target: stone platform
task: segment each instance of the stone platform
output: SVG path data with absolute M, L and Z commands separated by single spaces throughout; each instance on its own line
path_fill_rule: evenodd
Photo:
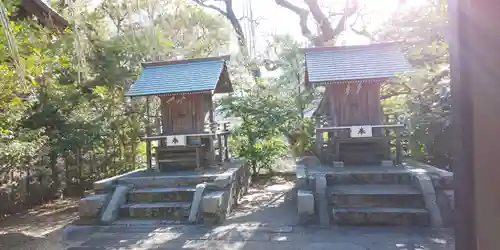
M 308 159 L 300 159 L 296 166 L 297 188 L 297 202 L 299 217 L 302 223 L 308 224 L 335 225 L 368 225 L 421 226 L 444 227 L 451 225 L 453 206 L 453 195 L 450 191 L 453 176 L 449 172 L 428 166 L 409 161 L 400 166 L 391 166 L 387 164 L 367 166 L 345 166 L 337 167 L 321 165 L 313 156 Z
M 223 223 L 216 225 L 162 225 L 150 220 L 117 221 L 111 225 L 97 226 L 69 226 L 64 230 L 63 241 L 67 249 L 76 250 L 134 249 L 141 250 L 151 249 L 160 250 L 186 249 L 227 250 L 290 250 L 294 249 L 301 250 L 404 250 L 454 250 L 453 234 L 451 230 L 408 227 L 321 227 L 313 225 L 307 226 L 297 225 L 295 188 L 293 182 L 281 177 L 273 177 L 266 181 L 261 180 L 253 185 L 240 201 L 240 203 L 226 219 Z
M 144 220 L 148 220 L 158 224 L 211 223 L 223 221 L 243 194 L 247 191 L 250 184 L 251 176 L 249 168 L 239 161 L 220 164 L 194 171 L 160 172 L 153 170 L 141 169 L 93 183 L 95 194 L 84 198 L 80 202 L 79 206 L 80 222 L 89 224 L 116 223 L 123 221 L 133 224 Z

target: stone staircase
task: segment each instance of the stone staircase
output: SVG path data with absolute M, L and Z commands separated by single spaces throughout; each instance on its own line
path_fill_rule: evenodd
M 84 224 L 101 223 L 107 224 L 114 223 L 122 225 L 143 224 L 219 223 L 228 215 L 237 204 L 242 195 L 246 193 L 251 182 L 251 171 L 244 161 L 233 161 L 222 163 L 194 171 L 160 172 L 154 169 L 145 169 L 135 170 L 125 174 L 94 182 L 94 194 L 81 199 L 79 203 L 79 222 Z
M 415 185 L 415 177 L 410 173 L 402 169 L 400 170 L 392 167 L 393 171 L 381 167 L 358 171 L 354 167 L 351 172 L 347 166 L 343 171 L 338 171 L 326 174 L 327 189 L 326 193 L 329 211 L 331 211 L 331 224 L 336 225 L 381 225 L 404 226 L 428 226 L 430 222 L 430 218 L 422 192 Z
M 127 193 L 125 203 L 119 207 L 119 220 L 157 220 L 163 223 L 170 223 L 174 224 L 187 223 L 190 215 L 196 190 L 196 185 L 203 183 L 213 183 L 217 176 L 213 175 L 207 176 L 189 176 L 178 176 L 180 177 L 171 176 L 167 179 L 163 178 L 147 178 L 143 181 L 138 181 L 134 178 L 120 180 L 121 184 L 132 186 Z
M 127 196 L 125 204 L 120 207 L 120 218 L 145 219 L 157 219 L 171 221 L 177 223 L 182 223 L 188 221 L 189 216 L 194 195 L 196 188 L 193 186 L 180 186 L 178 187 L 167 187 L 145 188 L 134 189 L 130 190 Z

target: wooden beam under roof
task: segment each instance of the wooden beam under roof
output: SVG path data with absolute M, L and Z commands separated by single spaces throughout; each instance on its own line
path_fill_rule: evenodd
M 69 26 L 69 22 L 63 17 L 48 5 L 41 0 L 21 0 L 21 2 L 17 13 L 12 16 L 11 19 L 16 20 L 20 20 L 25 19 L 31 16 L 35 16 L 39 23 L 45 27 L 53 29 L 64 29 Z

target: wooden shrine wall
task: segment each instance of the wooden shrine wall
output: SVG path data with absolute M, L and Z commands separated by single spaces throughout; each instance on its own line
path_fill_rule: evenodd
M 164 96 L 160 97 L 161 101 L 162 129 L 164 135 L 181 134 L 187 134 L 200 133 L 204 131 L 205 121 L 205 117 L 211 106 L 211 94 L 185 94 L 187 95 Z
M 381 112 L 380 95 L 380 83 L 361 83 L 361 85 L 352 82 L 349 87 L 350 91 L 347 91 L 348 85 L 347 83 L 339 83 L 337 84 L 331 84 L 326 86 L 325 95 L 327 95 L 328 106 L 331 121 L 333 121 L 336 126 L 357 125 L 371 125 L 382 124 L 383 118 L 383 113 Z

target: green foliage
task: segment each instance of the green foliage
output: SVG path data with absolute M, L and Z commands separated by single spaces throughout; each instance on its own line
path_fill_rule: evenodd
M 34 195 L 36 185 L 40 185 L 42 193 L 48 190 L 47 199 L 51 199 L 60 189 L 69 194 L 83 194 L 93 181 L 145 166 L 145 146 L 138 138 L 144 134 L 145 120 L 145 100 L 129 101 L 123 94 L 136 77 L 144 60 L 169 59 L 181 54 L 186 57 L 199 57 L 215 55 L 227 49 L 229 41 L 223 19 L 204 13 L 198 8 L 180 2 L 158 1 L 128 1 L 118 4 L 112 1 L 105 1 L 91 12 L 72 3 L 62 11 L 71 23 L 71 29 L 59 32 L 42 27 L 33 19 L 10 21 L 10 28 L 2 24 L 0 42 L 6 46 L 0 46 L 0 119 L 0 185 L 12 188 L 0 191 L 0 200 L 6 192 L 10 203 L 33 205 L 32 199 L 38 200 L 42 195 Z M 15 13 L 17 1 L 4 2 L 8 13 Z M 147 19 L 137 23 L 137 16 L 148 12 Z M 0 209 L 0 215 L 11 212 L 2 205 Z
M 393 96 L 384 101 L 385 112 L 394 114 L 401 117 L 408 123 L 409 131 L 408 151 L 410 156 L 418 160 L 425 161 L 440 167 L 449 167 L 451 159 L 451 121 L 450 112 L 451 104 L 450 81 L 448 55 L 448 47 L 444 36 L 448 23 L 446 9 L 441 4 L 436 6 L 432 5 L 426 5 L 405 13 L 400 13 L 393 18 L 384 29 L 381 36 L 386 40 L 406 41 L 405 51 L 410 62 L 416 70 L 411 75 L 402 77 L 400 81 L 387 84 L 382 91 L 382 96 Z
M 253 173 L 258 174 L 262 168 L 272 172 L 275 161 L 285 156 L 288 148 L 282 137 L 277 136 L 268 138 L 254 138 L 254 141 L 250 141 L 249 132 L 251 128 L 247 129 L 240 127 L 235 132 L 230 141 L 232 151 L 239 157 L 246 159 L 251 164 Z
M 269 58 L 266 62 L 268 67 L 277 68 L 278 75 L 269 79 L 272 85 L 272 92 L 281 99 L 283 108 L 287 111 L 284 127 L 282 132 L 287 137 L 293 157 L 297 157 L 302 155 L 311 149 L 311 139 L 314 132 L 313 120 L 309 117 L 304 117 L 304 111 L 313 108 L 313 101 L 321 100 L 321 94 L 315 89 L 305 88 L 304 79 L 304 58 L 300 48 L 304 46 L 289 36 L 284 36 L 273 36 L 267 48 L 267 58 Z
M 311 138 L 314 134 L 315 124 L 311 118 L 304 118 L 302 122 L 302 126 L 295 131 L 288 134 L 288 138 L 290 145 L 292 156 L 295 158 L 302 156 L 307 152 L 311 152 L 312 148 L 312 142 Z
M 273 161 L 286 154 L 286 145 L 281 138 L 285 123 L 287 119 L 288 111 L 284 108 L 280 99 L 269 90 L 267 84 L 259 83 L 255 87 L 246 89 L 238 95 L 228 96 L 220 100 L 221 110 L 225 114 L 241 118 L 242 122 L 240 126 L 234 131 L 232 141 L 233 153 L 242 158 L 247 159 L 252 166 L 253 174 L 258 174 L 261 168 L 271 169 Z
M 300 156 L 311 148 L 311 138 L 314 129 L 311 118 L 304 117 L 304 110 L 312 106 L 311 102 L 319 96 L 314 90 L 304 88 L 304 72 L 303 68 L 304 59 L 300 50 L 301 45 L 289 36 L 274 36 L 270 42 L 266 52 L 264 64 L 268 70 L 274 70 L 269 77 L 257 78 L 257 84 L 248 86 L 240 83 L 236 94 L 222 99 L 221 104 L 222 110 L 225 114 L 241 118 L 242 123 L 233 134 L 233 150 L 235 154 L 249 161 L 253 168 L 254 175 L 258 173 L 262 167 L 272 171 L 275 160 L 285 156 L 286 151 L 291 151 L 294 157 Z

